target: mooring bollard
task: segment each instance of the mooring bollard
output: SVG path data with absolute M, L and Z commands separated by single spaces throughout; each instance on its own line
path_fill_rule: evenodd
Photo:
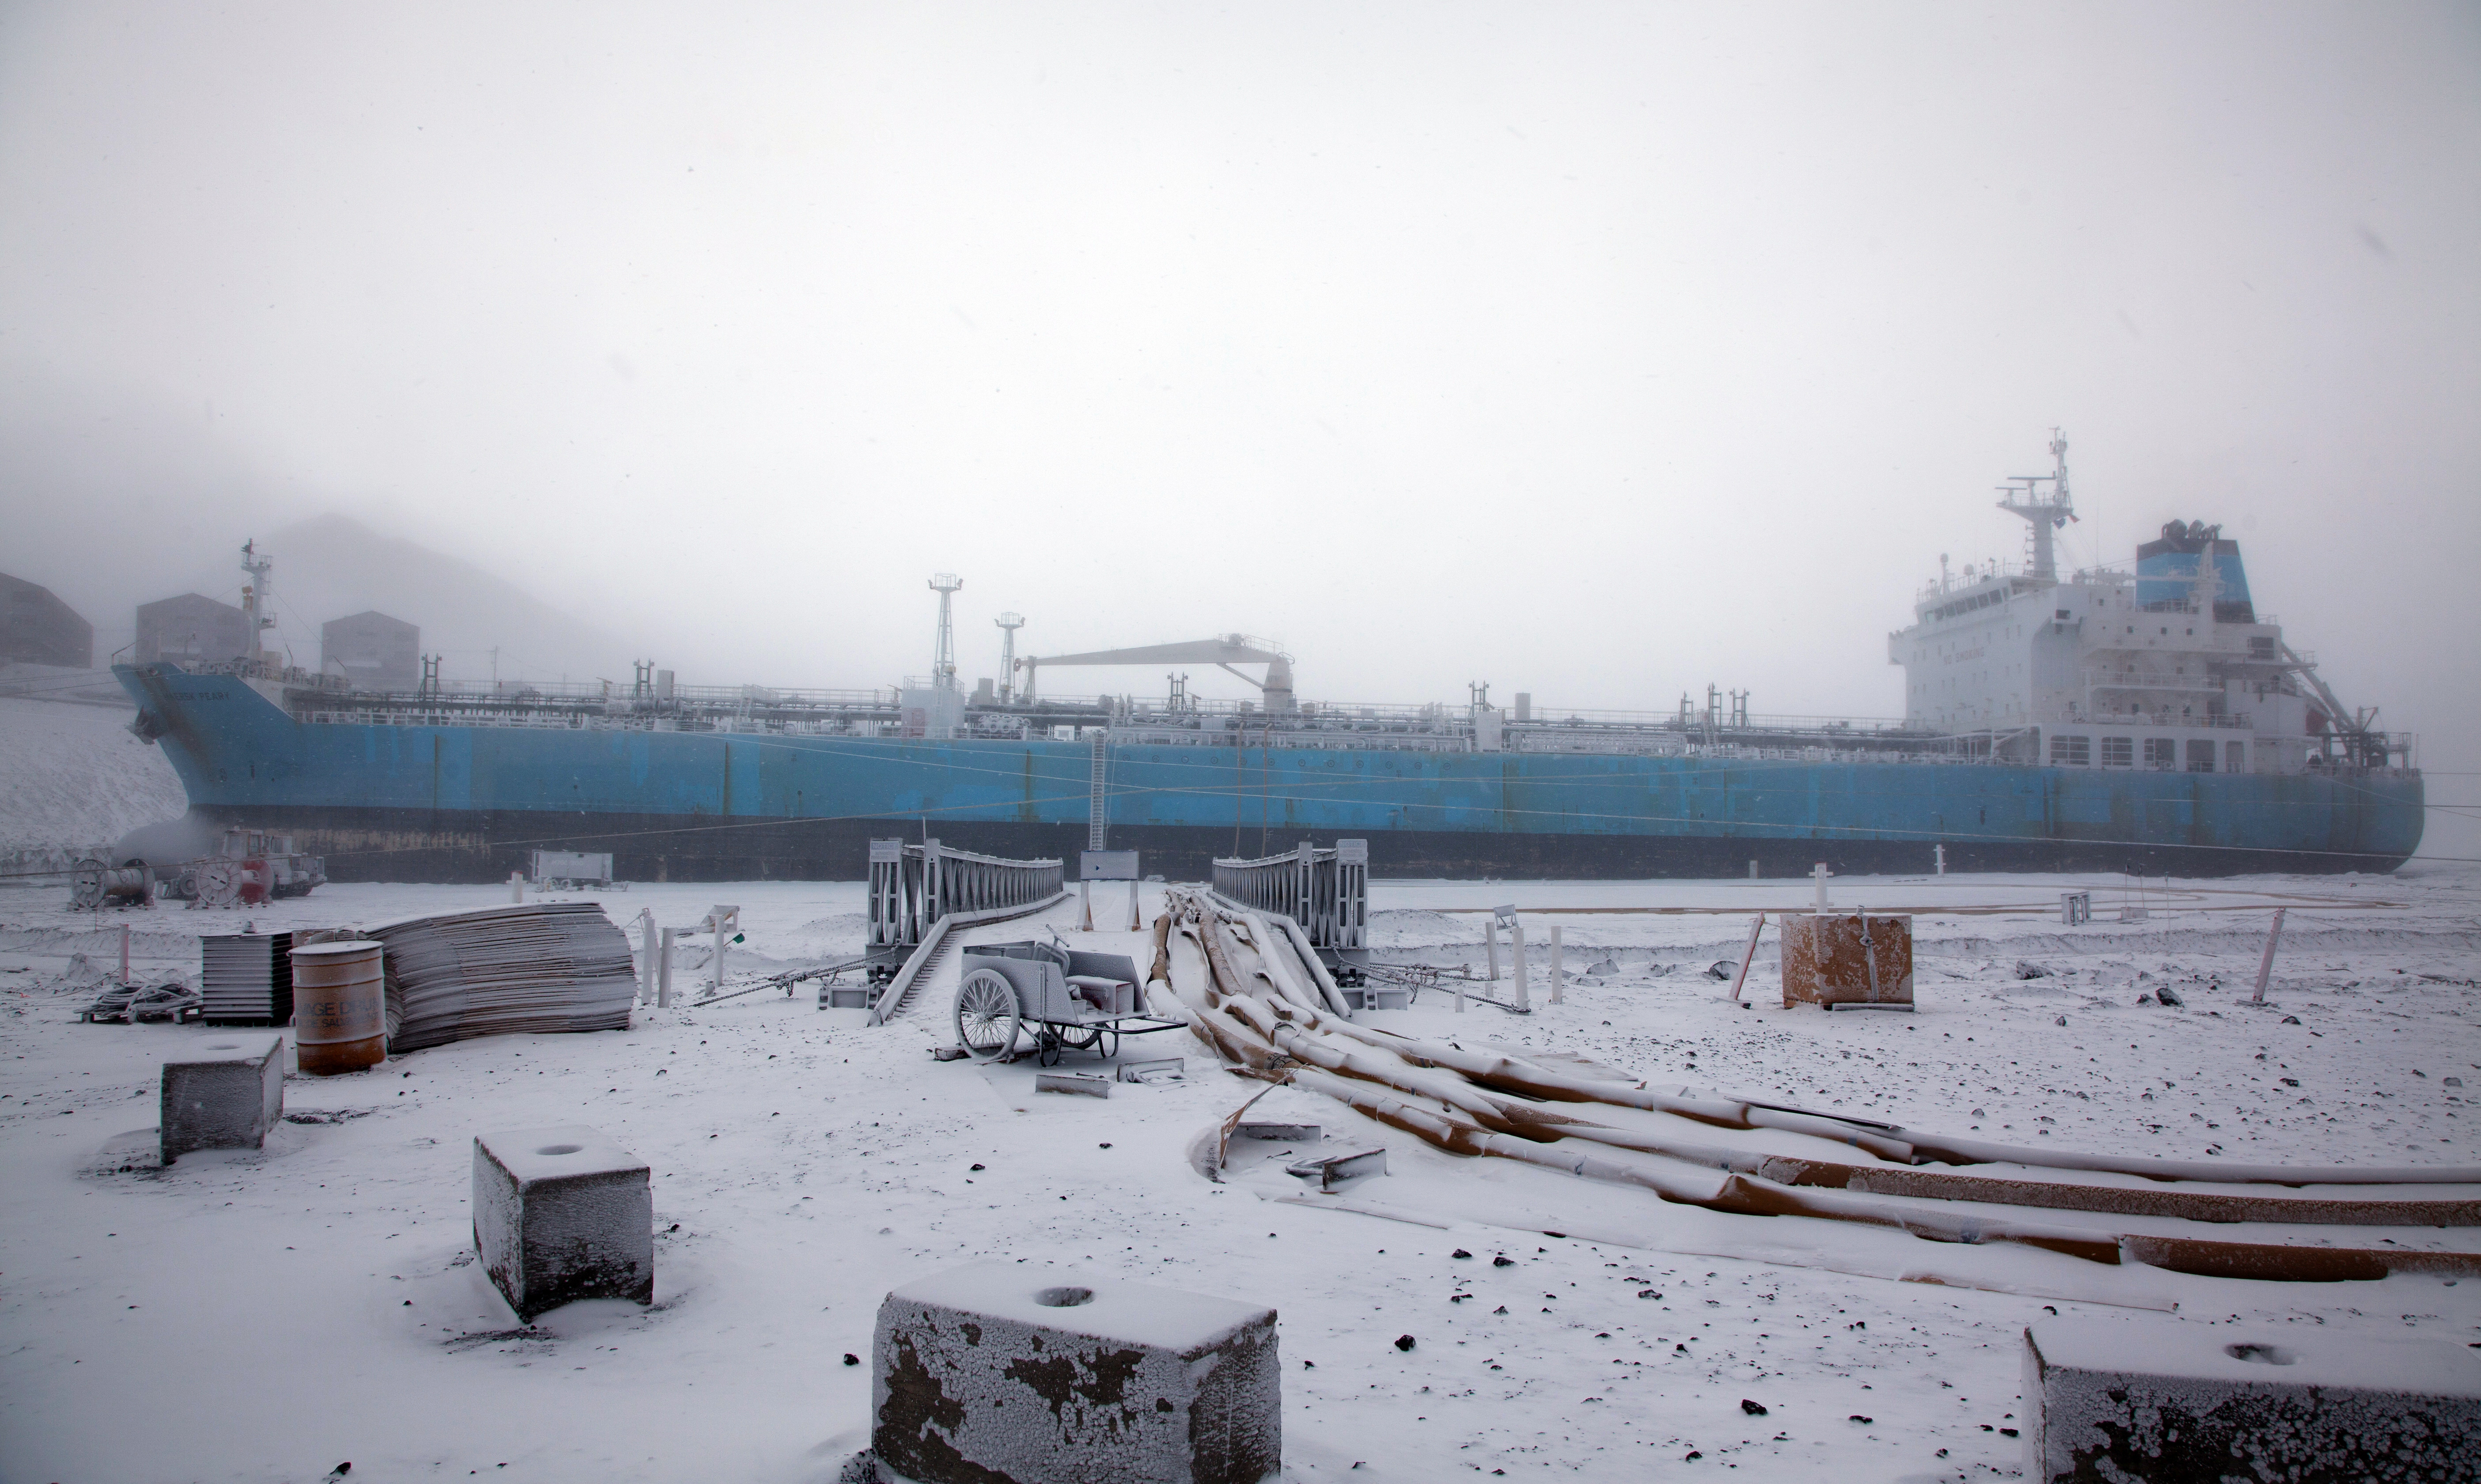
M 1281 1384 L 1275 1310 L 1210 1295 L 1136 1285 L 1100 1274 L 1032 1271 L 1012 1263 L 985 1263 L 925 1278 L 888 1292 L 878 1311 L 873 1346 L 872 1451 L 887 1468 L 925 1484 L 985 1484 L 992 1480 L 1252 1481 L 1272 1475 L 1281 1465 Z
M 580 1298 L 616 1298 L 646 1304 L 652 1302 L 653 1258 L 650 1171 L 648 1164 L 589 1126 L 558 1126 L 477 1135 L 474 1147 L 472 1207 L 477 1252 L 485 1273 L 523 1321 Z
M 2025 1476 L 2049 1484 L 2102 1478 L 2364 1478 L 2481 1479 L 2481 1371 L 2464 1347 L 2430 1339 L 2369 1339 L 2293 1327 L 2217 1325 L 2151 1316 L 2107 1319 L 2058 1317 L 2037 1322 L 2024 1333 Z
M 281 1036 L 273 1033 L 238 1034 L 226 1032 L 163 1063 L 161 1073 L 159 1145 L 161 1162 L 170 1166 L 184 1153 L 200 1149 L 263 1147 L 265 1135 L 281 1117 L 283 1107 Z

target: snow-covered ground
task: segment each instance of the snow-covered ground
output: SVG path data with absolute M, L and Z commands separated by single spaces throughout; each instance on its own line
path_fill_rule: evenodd
M 1214 1185 L 1183 1157 L 1191 1135 L 1257 1091 L 1177 1032 L 1123 1052 L 1186 1055 L 1186 1080 L 1116 1087 L 1109 1101 L 1033 1093 L 1034 1066 L 934 1062 L 951 1032 L 939 985 L 888 1028 L 771 990 L 704 1007 L 642 1008 L 627 1032 L 464 1041 L 344 1078 L 288 1080 L 287 1108 L 346 1118 L 284 1126 L 262 1155 L 191 1155 L 166 1172 L 113 1152 L 116 1137 L 153 1126 L 158 1063 L 201 1028 L 74 1025 L 73 953 L 109 965 L 127 922 L 142 976 L 196 976 L 201 932 L 352 924 L 507 900 L 506 887 L 328 885 L 310 898 L 247 912 L 68 913 L 62 889 L 0 891 L 0 1479 L 315 1480 L 350 1459 L 353 1479 L 825 1480 L 866 1439 L 872 1315 L 889 1287 L 968 1259 L 1081 1268 L 1270 1303 L 1281 1312 L 1287 1478 L 1698 1477 L 1928 1479 L 2016 1475 L 2021 1331 L 2048 1312 L 2182 1315 L 2481 1342 L 2481 1284 L 2416 1277 L 2321 1286 L 2234 1282 L 2043 1260 L 1964 1271 L 1966 1249 L 1828 1223 L 1713 1215 L 1530 1168 L 1440 1156 L 1305 1090 L 1277 1089 L 1256 1110 L 1389 1147 L 1391 1170 L 1349 1192 L 1382 1216 L 1306 1205 L 1255 1150 Z M 1391 960 L 1480 965 L 1484 908 L 1524 908 L 1535 1014 L 1521 1018 L 1431 993 L 1379 1023 L 1438 1037 L 1583 1056 L 1650 1078 L 2001 1140 L 2235 1162 L 2476 1163 L 2467 1084 L 2481 1087 L 2481 871 L 2419 866 L 2396 876 L 2152 883 L 2144 921 L 2122 923 L 2123 878 L 1855 878 L 1833 883 L 1837 903 L 1920 913 L 1917 1015 L 1776 1008 L 1771 930 L 1743 1010 L 1699 970 L 1740 950 L 1752 912 L 1806 905 L 1808 882 L 1377 883 L 1372 937 Z M 577 1305 L 520 1328 L 472 1264 L 468 1190 L 475 1132 L 566 1122 L 596 1124 L 654 1166 L 658 1306 Z M 864 936 L 858 883 L 651 885 L 600 897 L 610 916 L 687 926 L 718 900 L 744 909 L 730 980 L 849 957 Z M 2388 1228 L 2333 1235 L 2348 1243 L 2481 1249 L 2481 1231 Z M 2264 1008 L 2244 1004 L 2275 904 L 2290 909 Z M 1547 1003 L 1548 928 L 1565 938 L 1566 1002 Z M 1866 1275 L 1943 1267 L 2017 1292 Z M 2056 893 L 2092 889 L 2097 922 L 2063 929 Z M 1073 932 L 1067 909 L 980 936 Z M 1142 936 L 1095 933 L 1090 946 L 1148 956 Z M 2137 1002 L 2170 983 L 2186 1006 Z
M 159 747 L 140 742 L 125 729 L 136 709 L 0 693 L 0 848 L 105 846 L 139 826 L 180 818 L 188 809 L 185 792 Z M 88 672 L 55 672 L 68 677 L 92 680 Z M 44 683 L 20 677 L 18 684 L 32 688 Z M 73 693 L 96 694 L 89 685 Z

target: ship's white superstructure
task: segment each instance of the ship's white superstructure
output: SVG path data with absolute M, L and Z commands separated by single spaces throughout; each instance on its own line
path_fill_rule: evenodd
M 2280 625 L 2254 612 L 2236 545 L 2214 527 L 2173 522 L 2140 549 L 2135 572 L 2100 568 L 2058 577 L 2051 556 L 2050 532 L 2075 516 L 2068 496 L 2064 439 L 2054 439 L 2055 473 L 2015 480 L 1999 507 L 2033 522 L 2033 559 L 2026 571 L 1966 568 L 1961 582 L 1944 574 L 1917 596 L 1915 624 L 1889 636 L 1890 660 L 1906 669 L 1905 725 L 1955 736 L 1980 733 L 1996 756 L 2050 766 L 2218 772 L 2294 773 L 2338 762 L 2384 766 L 2385 756 L 2363 757 L 2369 718 L 2346 714 L 2305 659 L 2286 645 Z

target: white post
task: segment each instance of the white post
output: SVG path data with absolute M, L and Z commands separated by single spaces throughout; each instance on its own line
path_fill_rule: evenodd
M 1753 859 L 1748 862 L 1748 874 L 1750 879 L 1755 880 L 1759 878 L 1759 862 Z
M 131 933 L 129 925 L 125 923 L 119 927 L 119 980 L 124 984 L 130 983 L 130 954 Z
M 640 919 L 643 963 L 641 974 L 641 998 L 650 1002 L 655 998 L 657 966 L 657 924 L 650 908 L 641 908 Z
M 1496 982 L 1500 977 L 1497 921 L 1495 914 L 1486 921 L 1486 950 L 1489 980 Z
M 1459 1014 L 1465 1013 L 1465 995 L 1462 987 L 1463 981 L 1461 977 L 1455 981 L 1453 1012 Z
M 2262 1002 L 2286 909 L 2279 906 L 2275 912 L 2264 946 L 2256 982 L 2253 1002 Z
M 1945 872 L 1945 860 L 1944 844 L 1934 845 L 1935 868 L 1935 873 L 1942 876 Z
M 1090 881 L 1080 880 L 1080 890 L 1082 914 L 1081 924 L 1081 931 L 1093 931 L 1093 923 L 1090 897 Z
M 524 899 L 524 880 L 521 872 L 512 871 L 509 880 L 512 903 L 522 903 Z
M 1520 920 L 1511 919 L 1510 938 L 1515 1005 L 1521 1011 L 1529 1011 L 1530 1006 L 1524 936 Z
M 1815 915 L 1824 916 L 1828 909 L 1827 882 L 1830 872 L 1826 864 L 1821 862 L 1815 864 L 1813 874 L 1815 884 Z
M 1765 920 L 1765 914 L 1761 912 L 1753 923 L 1748 941 L 1732 985 L 1729 998 L 1736 1003 L 1740 1002 L 1747 975 L 1752 964 Z
M 721 990 L 728 941 L 727 921 L 725 914 L 719 908 L 711 916 L 711 924 L 714 929 L 714 952 L 711 964 L 711 982 L 709 998 L 718 995 Z
M 1139 883 L 1134 879 L 1130 882 L 1129 897 L 1129 914 L 1128 930 L 1135 932 L 1142 929 L 1142 922 L 1139 898 Z
M 672 998 L 673 957 L 674 940 L 679 929 L 668 927 L 661 928 L 659 956 L 657 967 L 657 1003 L 659 1007 L 669 1007 Z
M 1555 924 L 1550 930 L 1551 955 L 1551 978 L 1549 999 L 1552 1003 L 1564 1003 L 1564 966 L 1562 934 L 1564 929 Z

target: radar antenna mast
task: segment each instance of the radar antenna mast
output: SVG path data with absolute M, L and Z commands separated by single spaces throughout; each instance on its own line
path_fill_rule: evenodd
M 2057 581 L 2053 532 L 2077 518 L 2074 510 L 2065 453 L 2069 445 L 2055 427 L 2050 448 L 2054 457 L 2054 472 L 2046 475 L 2012 477 L 2000 491 L 2003 496 L 1998 507 L 2027 521 L 2030 529 L 2032 576 L 2036 581 L 2053 583 Z
M 952 597 L 963 585 L 961 579 L 953 574 L 939 572 L 928 581 L 928 587 L 939 594 L 939 619 L 934 653 L 932 683 L 935 690 L 953 691 L 957 689 L 953 627 Z

